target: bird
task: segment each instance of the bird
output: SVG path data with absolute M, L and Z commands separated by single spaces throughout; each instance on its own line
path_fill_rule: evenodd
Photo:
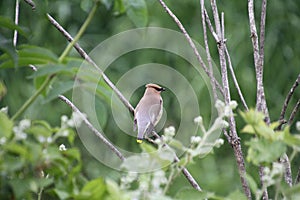
M 146 88 L 143 97 L 141 98 L 134 111 L 134 130 L 135 132 L 137 128 L 138 133 L 137 136 L 137 140 L 136 140 L 139 144 L 143 142 L 144 136 L 148 136 L 152 132 L 159 121 L 162 115 L 163 111 L 163 100 L 161 96 L 161 92 L 165 91 L 165 88 L 162 87 L 156 84 L 150 83 L 145 86 L 147 87 Z

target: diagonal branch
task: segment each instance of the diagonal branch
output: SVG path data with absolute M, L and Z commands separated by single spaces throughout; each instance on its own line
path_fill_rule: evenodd
M 283 125 L 284 118 L 287 110 L 287 108 L 293 94 L 294 94 L 295 90 L 298 86 L 300 83 L 300 73 L 297 78 L 291 88 L 284 102 L 280 115 L 279 120 L 281 123 L 278 129 L 280 130 L 282 125 Z
M 111 89 L 115 92 L 118 97 L 122 102 L 128 109 L 133 115 L 134 113 L 134 109 L 130 103 L 129 102 L 116 87 L 110 80 L 97 65 L 88 55 L 80 46 L 77 42 L 76 44 L 75 42 L 74 47 L 81 56 L 83 58 L 88 62 L 94 67 L 95 67 L 102 76 L 104 80 Z M 47 14 L 47 16 L 50 22 L 66 37 L 69 42 L 72 42 L 73 40 L 72 36 L 49 14 Z
M 288 124 L 291 125 L 294 119 L 294 118 L 296 115 L 300 107 L 300 100 L 299 98 L 292 112 L 288 121 Z
M 71 101 L 64 96 L 63 95 L 59 95 L 59 98 L 63 101 L 75 112 L 80 116 L 83 121 L 87 126 L 99 139 L 103 141 L 103 143 L 107 145 L 112 151 L 113 152 L 123 161 L 125 160 L 125 158 L 119 150 L 111 143 L 95 128 L 94 127 L 89 121 L 86 117 Z

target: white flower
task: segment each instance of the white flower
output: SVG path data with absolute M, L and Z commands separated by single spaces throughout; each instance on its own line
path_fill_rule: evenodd
M 225 103 L 218 99 L 219 100 L 216 100 L 215 106 L 218 110 L 220 110 L 218 109 L 223 110 L 225 106 Z
M 27 138 L 27 135 L 24 131 L 23 133 L 23 128 L 22 130 L 19 126 L 15 126 L 14 128 L 13 126 L 13 131 L 15 134 L 16 141 L 17 140 L 23 140 Z
M 300 130 L 300 121 L 297 121 L 296 124 L 296 128 L 299 132 Z
M 75 127 L 75 125 L 78 126 L 80 126 L 83 120 L 83 117 L 81 116 L 83 115 L 86 119 L 86 114 L 82 113 L 82 114 L 82 115 L 80 114 L 76 112 L 74 112 L 73 111 L 72 116 L 71 118 L 68 122 L 69 127 Z
M 7 139 L 5 137 L 1 137 L 0 140 L 0 145 L 2 145 L 6 143 Z
M 199 125 L 203 123 L 203 118 L 201 116 L 197 116 L 199 117 L 194 118 L 194 123 Z
M 30 127 L 31 123 L 32 122 L 28 119 L 24 119 L 19 122 L 19 126 L 21 130 L 24 130 Z
M 192 136 L 190 140 L 192 144 L 196 144 L 200 143 L 200 142 L 202 138 L 199 136 Z
M 61 144 L 59 147 L 59 151 L 66 151 L 67 150 L 64 144 Z
M 235 100 L 231 100 L 233 101 L 230 101 L 229 105 L 232 110 L 234 110 L 238 105 L 236 101 Z
M 225 126 L 225 128 L 229 126 L 229 123 L 227 121 L 223 120 L 222 119 L 221 123 L 224 128 Z
M 215 142 L 215 146 L 218 148 L 222 145 L 224 144 L 224 140 L 221 138 L 217 139 Z
M 0 110 L 0 112 L 2 112 L 6 114 L 8 113 L 8 107 L 6 106 L 7 107 L 2 107 Z
M 173 137 L 175 134 L 175 127 L 174 126 L 170 126 L 164 129 L 164 131 L 165 135 Z

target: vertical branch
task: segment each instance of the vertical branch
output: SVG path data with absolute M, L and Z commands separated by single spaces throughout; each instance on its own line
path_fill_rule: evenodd
M 254 1 L 252 0 L 248 0 L 248 7 L 249 23 L 251 35 L 251 39 L 253 48 L 254 63 L 256 75 L 257 89 L 256 109 L 259 111 L 263 112 L 265 115 L 265 119 L 268 124 L 270 123 L 270 120 L 265 98 L 263 82 L 263 73 L 264 43 L 265 21 L 266 9 L 266 2 L 267 1 L 263 0 L 261 17 L 261 21 L 260 34 L 263 38 L 260 38 L 261 40 L 259 45 L 259 41 L 255 22 L 254 7 Z M 261 183 L 262 185 L 262 179 L 264 175 L 263 172 L 263 167 L 259 167 L 259 174 Z M 263 200 L 267 200 L 268 198 L 268 192 L 266 188 L 263 192 Z M 260 48 L 259 47 L 260 44 Z
M 19 0 L 16 0 L 15 13 L 15 25 L 18 25 L 19 21 L 19 4 L 20 4 Z M 13 46 L 16 47 L 17 44 L 18 32 L 17 30 L 14 30 L 13 42 Z
M 231 74 L 232 78 L 233 78 L 234 84 L 238 92 L 240 98 L 245 109 L 248 110 L 248 107 L 245 100 L 240 88 L 236 77 L 234 72 L 231 60 L 230 55 L 227 48 L 226 43 L 225 44 L 225 51 L 227 59 L 227 60 Z M 204 9 L 204 13 L 206 22 L 210 31 L 214 38 L 217 43 L 218 43 L 219 40 L 218 37 L 213 28 L 210 20 L 205 8 Z M 205 30 L 206 32 L 206 28 L 205 26 Z
M 213 76 L 213 71 L 212 60 L 210 52 L 208 43 L 207 32 L 205 20 L 205 11 L 204 0 L 200 0 L 201 7 L 201 11 L 202 21 L 203 31 L 205 47 L 207 58 L 208 63 L 210 72 Z M 212 79 L 210 79 L 211 84 L 212 86 L 214 98 L 215 102 L 218 98 L 216 88 L 216 86 Z
M 221 22 L 215 20 L 219 20 L 219 15 L 217 10 L 217 6 L 215 0 L 212 0 L 211 3 L 212 8 L 216 26 L 216 30 L 219 40 L 217 43 L 221 69 L 222 81 L 224 92 L 225 103 L 228 105 L 231 101 L 229 84 L 228 77 L 226 61 L 225 50 L 225 38 L 224 17 L 224 13 L 222 13 L 221 18 Z M 239 171 L 239 173 L 244 191 L 244 192 L 248 199 L 251 199 L 251 191 L 246 179 L 246 172 L 244 158 L 243 154 L 241 149 L 240 140 L 237 134 L 236 128 L 236 124 L 234 116 L 230 116 L 228 120 L 229 120 L 229 128 L 230 126 L 229 134 L 230 142 L 233 148 Z

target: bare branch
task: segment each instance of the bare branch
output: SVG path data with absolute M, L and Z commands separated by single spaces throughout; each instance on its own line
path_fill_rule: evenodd
M 294 118 L 296 115 L 300 107 L 300 100 L 299 98 L 292 112 L 288 121 L 288 124 L 291 125 L 294 119 Z
M 297 78 L 291 88 L 284 102 L 281 112 L 279 119 L 279 121 L 283 121 L 284 119 L 285 114 L 289 103 L 293 94 L 294 94 L 295 90 L 298 86 L 300 82 L 300 73 Z M 280 131 L 281 127 L 281 125 L 279 128 Z
M 195 54 L 198 61 L 208 76 L 214 83 L 221 93 L 223 95 L 224 93 L 222 88 L 219 83 L 211 73 L 210 71 L 205 64 L 196 47 L 193 41 L 178 18 L 176 16 L 168 7 L 164 2 L 163 0 L 159 0 L 160 3 L 165 10 L 171 17 L 177 25 L 181 31 L 184 35 L 192 49 L 193 49 L 194 53 Z
M 220 39 L 219 38 L 215 31 L 214 30 L 214 29 L 211 22 L 206 10 L 205 8 L 204 12 L 206 20 L 206 22 L 210 30 L 210 31 L 215 39 L 216 42 L 218 43 Z
M 19 7 L 20 3 L 19 0 L 16 0 L 15 11 L 15 25 L 18 25 L 19 19 L 19 10 L 20 12 Z M 17 30 L 14 30 L 13 42 L 13 46 L 16 47 L 17 44 L 18 32 Z
M 35 8 L 35 3 L 31 0 L 24 0 L 24 2 L 25 2 L 31 6 L 32 10 L 35 10 L 36 6 Z
M 284 177 L 287 184 L 291 187 L 292 185 L 292 175 L 290 163 L 289 159 L 287 155 L 288 154 L 284 154 L 280 159 L 280 163 L 282 163 L 285 169 Z
M 72 108 L 73 112 L 76 112 L 80 116 L 83 121 L 92 132 L 101 140 L 123 161 L 125 160 L 125 158 L 120 151 L 103 136 L 88 120 L 84 114 L 68 99 L 64 96 L 63 95 L 59 95 L 59 98 L 63 101 L 70 107 Z
M 228 51 L 226 43 L 225 44 L 225 51 L 227 59 L 227 60 L 231 74 L 232 77 L 236 88 L 238 92 L 240 98 L 245 109 L 248 110 L 248 107 L 245 100 L 240 88 L 236 77 L 233 69 L 231 60 L 230 55 Z M 208 15 L 206 10 L 204 7 L 204 13 L 206 22 L 210 30 L 210 31 L 214 37 L 216 42 L 218 43 L 219 41 L 217 34 L 215 32 Z M 205 26 L 205 30 L 206 32 L 206 28 Z
M 111 89 L 115 92 L 118 97 L 122 102 L 128 109 L 133 115 L 134 113 L 134 109 L 130 103 L 129 102 L 116 87 L 110 80 L 97 65 L 88 55 L 80 46 L 77 42 L 76 44 L 75 42 L 74 47 L 77 51 L 84 59 L 95 67 L 102 76 L 104 80 Z M 50 14 L 47 14 L 47 16 L 50 22 L 66 37 L 69 42 L 72 42 L 73 40 L 72 36 L 66 31 L 64 29 Z
M 204 41 L 207 58 L 207 60 L 209 67 L 210 72 L 213 76 L 213 71 L 212 60 L 208 43 L 207 32 L 205 20 L 206 19 L 205 12 L 204 0 L 200 0 L 201 8 L 202 23 L 203 29 Z M 218 98 L 217 92 L 216 90 L 216 86 L 212 80 L 211 78 L 210 81 L 212 86 L 214 98 L 215 102 Z
M 266 12 L 267 0 L 262 0 L 261 16 L 260 27 L 260 47 L 259 54 L 260 52 L 259 64 L 262 68 L 264 64 L 264 47 L 265 31 L 265 26 L 266 16 Z
M 234 72 L 231 60 L 230 55 L 227 48 L 227 46 L 225 43 L 225 51 L 227 58 L 227 60 L 229 67 L 230 72 L 234 82 L 234 84 L 238 92 L 240 98 L 243 105 L 247 112 L 249 109 L 243 95 L 238 83 L 237 79 L 235 75 L 235 72 Z
M 263 65 L 264 51 L 263 53 L 264 47 L 264 38 L 262 38 L 261 39 L 260 44 L 262 52 L 260 52 L 259 43 L 255 21 L 254 8 L 254 4 L 253 0 L 248 0 L 248 7 L 249 23 L 251 35 L 252 45 L 253 47 L 254 63 L 256 74 L 257 91 L 256 108 L 258 111 L 262 111 L 265 115 L 265 120 L 268 124 L 270 123 L 270 119 L 266 103 L 264 91 L 263 80 Z M 262 8 L 261 21 L 261 36 L 263 36 L 264 37 L 265 21 L 266 8 Z M 268 193 L 267 189 L 263 191 L 263 200 L 267 200 L 268 198 Z M 259 173 L 260 177 L 261 184 L 262 184 L 263 172 L 263 167 L 260 167 Z M 263 2 L 263 6 L 266 6 L 266 2 L 265 5 Z
M 299 167 L 297 175 L 295 180 L 295 184 L 296 184 L 300 183 L 300 167 Z
M 229 84 L 228 77 L 226 61 L 225 50 L 225 32 L 224 19 L 224 15 L 222 12 L 221 18 L 221 22 L 215 20 L 219 20 L 219 15 L 217 11 L 217 6 L 215 0 L 211 0 L 211 4 L 213 11 L 216 27 L 218 38 L 221 39 L 217 42 L 218 44 L 218 50 L 220 61 L 221 72 L 222 78 L 222 83 L 224 90 L 225 105 L 226 103 L 228 106 L 231 100 Z M 251 199 L 251 193 L 250 188 L 246 179 L 246 172 L 244 158 L 241 148 L 240 140 L 237 134 L 236 128 L 236 124 L 234 116 L 230 116 L 228 120 L 229 122 L 229 126 L 230 130 L 228 135 L 229 141 L 233 147 L 236 160 L 238 167 L 239 173 L 244 191 L 244 192 L 248 199 Z

